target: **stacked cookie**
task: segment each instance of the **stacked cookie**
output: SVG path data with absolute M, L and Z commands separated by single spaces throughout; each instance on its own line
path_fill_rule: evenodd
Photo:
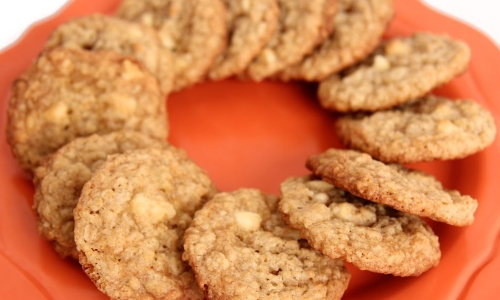
M 472 224 L 477 200 L 446 189 L 432 176 L 406 168 L 401 164 L 440 159 L 458 159 L 482 150 L 491 144 L 497 131 L 491 114 L 472 100 L 454 100 L 429 94 L 433 90 L 466 70 L 470 55 L 468 46 L 449 37 L 426 33 L 380 41 L 395 12 L 392 0 L 226 0 L 124 0 L 113 17 L 98 14 L 77 18 L 57 27 L 38 58 L 14 83 L 8 110 L 7 136 L 18 164 L 32 175 L 35 187 L 34 204 L 40 235 L 52 243 L 59 255 L 76 259 L 98 288 L 113 299 L 245 299 L 250 298 L 341 299 L 350 279 L 344 260 L 363 270 L 400 276 L 417 276 L 438 264 L 441 255 L 438 238 L 422 217 L 459 226 Z M 279 197 L 245 188 L 230 192 L 219 192 L 205 171 L 196 165 L 183 151 L 168 144 L 168 115 L 165 109 L 166 96 L 206 80 L 220 80 L 231 77 L 252 80 L 295 80 L 319 82 L 318 99 L 324 109 L 339 113 L 335 131 L 348 150 L 331 149 L 306 159 L 312 174 L 283 181 Z

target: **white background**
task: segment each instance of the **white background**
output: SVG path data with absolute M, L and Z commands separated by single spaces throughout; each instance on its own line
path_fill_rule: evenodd
M 0 0 L 0 49 L 4 48 L 16 41 L 31 24 L 48 16 L 60 9 L 68 0 Z M 500 4 L 497 0 L 421 0 L 428 5 L 457 18 L 479 29 L 495 41 L 497 45 L 500 45 L 500 11 L 498 7 Z

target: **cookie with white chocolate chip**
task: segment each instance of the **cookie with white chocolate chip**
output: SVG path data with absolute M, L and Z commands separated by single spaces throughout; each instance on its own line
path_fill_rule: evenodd
M 141 23 L 156 28 L 165 47 L 171 50 L 174 62 L 174 77 L 173 90 L 178 91 L 193 85 L 204 80 L 211 66 L 218 56 L 226 50 L 228 30 L 227 32 L 226 9 L 222 0 L 123 0 L 118 8 L 116 16 L 127 20 Z
M 314 176 L 290 177 L 281 184 L 281 200 L 278 206 L 285 220 L 292 227 L 300 230 L 302 236 L 306 238 L 311 246 L 334 259 L 342 258 L 363 270 L 399 276 L 417 276 L 438 264 L 441 256 L 438 238 L 427 224 L 419 217 L 397 211 L 387 206 L 368 201 L 354 196 Z
M 342 116 L 336 121 L 336 132 L 341 141 L 349 148 L 366 152 L 376 159 L 385 162 L 395 162 L 401 164 L 435 160 L 445 160 L 462 158 L 482 150 L 489 146 L 494 140 L 496 132 L 496 127 L 491 113 L 472 100 L 452 99 L 429 95 L 409 103 L 387 110 L 374 112 L 373 114 L 362 113 L 350 114 Z
M 463 226 L 472 224 L 474 220 L 474 214 L 478 204 L 477 200 L 467 195 L 461 195 L 459 191 L 445 189 L 439 181 L 432 176 L 421 171 L 406 168 L 398 164 L 388 164 L 375 160 L 368 154 L 352 150 L 344 150 L 331 148 L 322 153 L 310 156 L 307 160 L 306 165 L 313 173 L 328 182 L 358 197 L 389 206 L 399 211 L 408 213 L 457 226 Z
M 227 14 L 228 30 L 230 33 L 228 45 L 225 51 L 219 56 L 211 67 L 207 77 L 213 80 L 221 80 L 240 73 L 245 70 L 255 56 L 257 56 L 273 35 L 277 27 L 279 20 L 279 13 L 278 0 L 224 0 L 226 6 Z
M 315 81 L 320 81 L 337 72 L 360 61 L 369 55 L 378 45 L 382 37 L 394 15 L 395 14 L 393 0 L 338 0 L 338 11 L 334 17 L 333 24 L 334 30 L 329 36 L 308 55 L 295 64 L 288 66 L 274 76 L 284 81 L 294 80 Z
M 396 37 L 383 43 L 367 58 L 358 64 L 342 72 L 333 75 L 321 82 L 318 89 L 318 97 L 322 106 L 326 109 L 342 112 L 361 111 L 375 111 L 389 108 L 423 96 L 435 88 L 448 82 L 466 70 L 470 59 L 470 49 L 464 42 L 444 35 L 417 32 L 408 37 Z
M 22 168 L 28 170 L 34 169 L 44 157 L 75 138 L 96 133 L 102 134 L 124 129 L 135 130 L 160 139 L 166 139 L 168 132 L 168 124 L 164 97 L 157 80 L 145 66 L 136 59 L 110 51 L 95 52 L 59 47 L 44 52 L 32 64 L 13 84 L 8 109 L 7 138 L 16 159 Z
M 183 233 L 190 224 L 196 210 L 201 208 L 215 193 L 216 189 L 207 174 L 188 157 L 184 151 L 173 147 L 166 149 L 141 149 L 111 156 L 93 175 L 84 187 L 74 212 L 75 222 L 75 239 L 82 268 L 99 289 L 113 299 L 203 299 L 203 293 L 198 289 L 192 269 L 181 258 L 183 247 Z
M 203 289 L 208 299 L 340 299 L 346 289 L 350 276 L 342 261 L 328 258 L 310 247 L 305 241 L 301 241 L 298 231 L 292 229 L 284 223 L 277 208 L 279 198 L 266 194 L 254 189 L 241 189 L 233 192 L 218 193 L 200 210 L 196 214 L 190 228 L 186 230 L 183 258 L 188 261 L 195 271 L 199 286 Z
M 336 10 L 336 3 L 331 0 L 311 0 L 307 1 L 285 0 L 278 0 L 280 14 L 278 27 L 271 38 L 262 50 L 249 65 L 245 72 L 248 77 L 256 81 L 260 81 L 273 75 L 288 66 L 296 63 L 302 60 L 302 58 L 312 52 L 316 45 L 320 44 L 326 36 L 325 33 L 330 30 L 331 24 L 325 21 L 325 11 L 331 12 L 329 17 L 333 16 Z
M 110 16 L 99 14 L 94 14 L 73 19 L 66 22 L 58 26 L 52 33 L 45 45 L 45 49 L 50 49 L 61 46 L 76 49 L 80 49 L 92 51 L 115 51 L 121 54 L 133 56 L 139 60 L 155 75 L 159 82 L 163 92 L 167 94 L 171 91 L 173 79 L 173 64 L 172 55 L 168 49 L 164 47 L 157 32 L 148 26 L 141 24 L 124 20 Z
M 33 208 L 36 214 L 39 234 L 50 242 L 56 251 L 63 257 L 71 257 L 78 260 L 78 253 L 74 239 L 74 224 L 73 211 L 77 204 L 83 186 L 91 177 L 94 172 L 106 159 L 108 155 L 115 154 L 137 149 L 169 147 L 164 140 L 155 139 L 139 132 L 123 130 L 101 135 L 97 134 L 86 137 L 77 138 L 60 148 L 54 153 L 46 157 L 35 171 L 33 180 L 35 187 L 34 201 Z

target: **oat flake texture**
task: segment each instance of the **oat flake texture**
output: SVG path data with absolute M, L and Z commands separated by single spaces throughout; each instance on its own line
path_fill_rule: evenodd
M 196 215 L 185 235 L 185 251 L 183 258 L 189 262 L 197 274 L 198 284 L 204 291 L 208 299 L 340 299 L 346 289 L 350 276 L 342 261 L 331 259 L 310 248 L 306 242 L 300 239 L 299 233 L 286 225 L 277 209 L 278 200 L 277 196 L 267 195 L 255 189 L 240 189 L 233 192 L 216 194 Z
M 354 196 L 314 176 L 290 177 L 281 184 L 281 199 L 279 207 L 287 223 L 299 230 L 312 246 L 333 259 L 342 258 L 363 270 L 400 276 L 417 276 L 438 264 L 441 256 L 438 239 L 429 226 L 419 217 L 405 213 L 399 212 L 387 206 L 368 201 Z
M 79 260 L 85 272 L 100 290 L 113 299 L 202 299 L 203 295 L 196 285 L 194 274 L 188 264 L 181 260 L 184 230 L 190 225 L 195 212 L 216 192 L 215 188 L 205 172 L 189 159 L 183 150 L 170 147 L 166 149 L 142 149 L 112 156 L 96 172 L 84 187 L 75 212 L 75 241 L 80 254 Z

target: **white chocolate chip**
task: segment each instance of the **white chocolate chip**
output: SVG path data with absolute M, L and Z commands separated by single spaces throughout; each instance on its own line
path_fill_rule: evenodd
M 332 189 L 333 186 L 330 184 L 324 181 L 320 180 L 314 180 L 306 182 L 306 186 L 310 189 L 311 189 L 317 192 L 326 192 L 331 189 Z
M 387 43 L 384 48 L 386 54 L 389 55 L 402 55 L 407 54 L 411 51 L 410 45 L 402 41 L 396 39 Z
M 132 288 L 133 290 L 137 290 L 139 289 L 141 285 L 139 279 L 136 277 L 131 277 L 128 281 L 128 286 Z
M 381 72 L 389 70 L 391 66 L 389 61 L 384 56 L 380 55 L 377 55 L 374 57 L 373 66 L 377 71 Z
M 457 130 L 457 126 L 456 126 L 449 120 L 439 120 L 437 124 L 437 131 L 441 134 L 448 134 L 453 132 Z
M 239 227 L 245 230 L 249 231 L 253 231 L 259 228 L 262 220 L 261 216 L 259 214 L 247 211 L 239 211 L 235 212 L 234 216 Z
M 137 103 L 136 99 L 127 95 L 115 93 L 110 93 L 108 94 L 104 94 L 100 97 L 103 97 L 102 101 L 108 102 L 115 113 L 119 113 L 121 116 L 125 117 L 129 116 L 133 114 L 137 107 Z
M 368 226 L 376 222 L 377 218 L 375 211 L 371 207 L 367 207 L 363 206 L 359 208 L 352 204 L 347 202 L 343 202 L 332 206 L 331 207 L 332 212 L 336 217 L 346 221 L 352 222 L 358 225 L 364 226 Z
M 43 115 L 44 115 L 45 120 L 57 124 L 65 124 L 69 123 L 69 118 L 68 114 L 69 110 L 68 106 L 63 102 L 58 102 L 54 104 L 49 108 L 50 109 L 45 110 Z
M 136 80 L 144 77 L 144 72 L 140 69 L 139 65 L 138 65 L 127 59 L 128 60 L 124 60 L 122 64 L 123 64 L 124 70 L 121 74 L 121 78 L 125 79 L 126 80 Z
M 313 199 L 315 202 L 324 204 L 328 203 L 329 197 L 326 193 L 320 192 L 322 193 L 318 193 L 314 194 Z
M 274 52 L 272 50 L 268 49 L 264 49 L 262 53 L 264 60 L 268 65 L 272 65 L 276 63 L 276 56 Z
M 130 203 L 135 217 L 137 221 L 144 223 L 150 223 L 155 224 L 161 222 L 167 221 L 171 219 L 176 215 L 176 211 L 174 207 L 168 202 L 164 200 L 160 199 L 149 198 L 142 194 L 136 194 L 132 199 Z

